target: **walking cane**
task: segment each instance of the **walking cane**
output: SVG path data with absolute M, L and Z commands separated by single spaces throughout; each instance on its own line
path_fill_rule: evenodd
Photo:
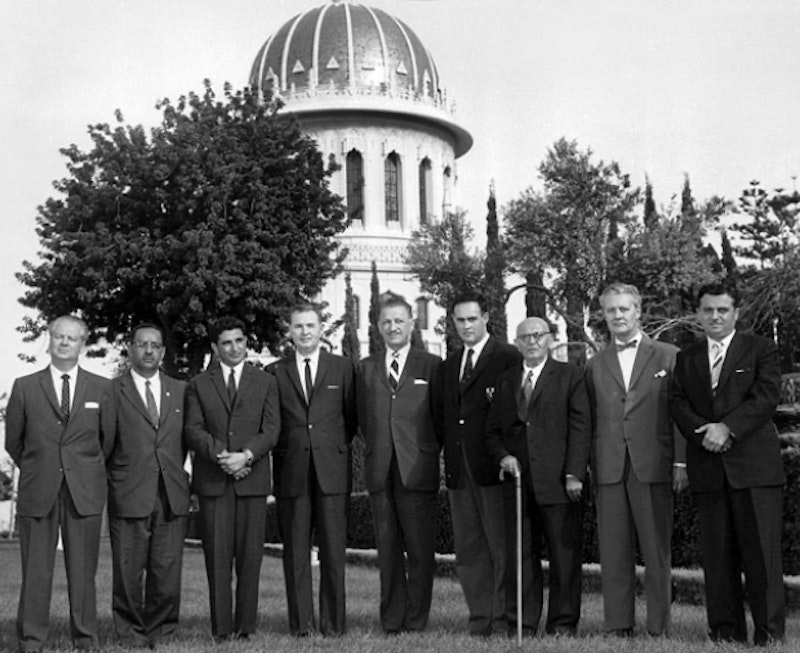
M 521 475 L 518 470 L 515 475 L 516 531 L 516 592 L 517 642 L 517 646 L 522 648 L 523 630 L 523 616 L 522 567 L 522 498 Z

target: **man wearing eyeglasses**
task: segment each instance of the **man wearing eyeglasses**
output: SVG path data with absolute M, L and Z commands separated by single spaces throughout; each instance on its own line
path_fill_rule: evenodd
M 549 324 L 539 317 L 522 320 L 517 329 L 516 345 L 523 357 L 523 362 L 498 377 L 487 425 L 487 449 L 499 478 L 504 479 L 506 534 L 508 564 L 506 568 L 506 612 L 511 638 L 517 631 L 517 579 L 514 563 L 514 547 L 517 540 L 514 477 L 522 476 L 522 560 L 523 632 L 527 637 L 536 634 L 543 607 L 543 575 L 541 565 L 541 544 L 543 537 L 547 544 L 549 561 L 549 601 L 545 629 L 546 634 L 575 635 L 580 617 L 581 589 L 583 486 L 588 465 L 591 433 L 590 409 L 582 372 L 574 365 L 556 361 L 549 356 L 552 337 Z
M 179 615 L 183 545 L 189 504 L 189 480 L 184 468 L 187 453 L 182 434 L 185 383 L 171 378 L 159 370 L 165 352 L 161 327 L 152 323 L 141 323 L 132 330 L 128 350 L 131 369 L 112 381 L 112 396 L 115 409 L 115 419 L 111 431 L 115 444 L 108 460 L 109 506 L 109 523 L 113 565 L 113 588 L 112 611 L 117 638 L 122 645 L 133 647 L 153 647 L 157 640 L 174 633 Z
M 673 490 L 679 491 L 686 487 L 685 444 L 670 419 L 669 390 L 678 349 L 672 345 L 655 341 L 643 334 L 640 327 L 641 299 L 635 286 L 617 283 L 608 286 L 599 299 L 611 337 L 609 345 L 589 361 L 586 375 L 593 411 L 592 468 L 595 487 L 605 629 L 623 638 L 634 635 L 636 582 L 635 565 L 636 540 L 638 540 L 645 566 L 644 584 L 647 607 L 646 628 L 650 636 L 667 635 L 670 627 L 671 581 L 671 538 L 673 519 Z

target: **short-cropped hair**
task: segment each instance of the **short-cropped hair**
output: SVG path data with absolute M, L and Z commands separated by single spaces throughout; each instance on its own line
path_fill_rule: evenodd
M 64 315 L 53 319 L 47 326 L 48 334 L 52 336 L 53 330 L 59 321 L 70 321 L 79 326 L 82 331 L 82 338 L 84 342 L 88 339 L 89 330 L 85 321 L 77 316 L 71 315 Z
M 246 335 L 246 328 L 244 322 L 238 318 L 231 316 L 225 316 L 220 318 L 211 324 L 209 330 L 209 334 L 211 342 L 216 344 L 221 334 L 226 331 L 238 329 L 241 330 L 244 335 Z
M 379 306 L 379 311 L 390 308 L 401 306 L 405 308 L 409 316 L 413 318 L 413 314 L 411 306 L 403 296 L 395 293 L 387 292 L 381 298 Z
M 135 340 L 137 332 L 144 329 L 152 329 L 157 331 L 161 334 L 162 344 L 164 340 L 164 332 L 163 328 L 159 325 L 152 322 L 141 322 L 132 327 L 129 334 L 129 341 L 132 342 Z
M 637 308 L 641 311 L 641 296 L 636 286 L 619 282 L 614 282 L 605 288 L 599 299 L 601 307 L 604 307 L 606 298 L 611 295 L 627 294 L 632 297 Z
M 478 304 L 480 312 L 483 314 L 488 312 L 488 304 L 484 295 L 476 291 L 466 291 L 458 294 L 451 303 L 451 312 L 454 312 L 455 307 L 461 304 L 470 303 L 474 303 Z
M 288 321 L 291 322 L 291 319 L 294 314 L 306 312 L 314 312 L 321 324 L 323 321 L 323 317 L 319 306 L 310 302 L 299 302 L 291 307 L 288 314 Z
M 734 307 L 737 308 L 740 306 L 741 296 L 735 284 L 730 281 L 719 281 L 701 286 L 698 291 L 696 297 L 696 303 L 698 307 L 702 298 L 704 295 L 718 296 L 727 294 L 732 298 Z

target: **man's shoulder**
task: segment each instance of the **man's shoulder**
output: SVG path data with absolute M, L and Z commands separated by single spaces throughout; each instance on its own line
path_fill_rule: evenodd
M 21 387 L 25 387 L 34 384 L 47 377 L 49 373 L 49 366 L 44 368 L 19 377 L 15 378 L 15 384 Z
M 79 366 L 78 371 L 79 377 L 92 385 L 97 385 L 98 387 L 109 388 L 111 387 L 112 380 L 101 375 L 89 371 Z

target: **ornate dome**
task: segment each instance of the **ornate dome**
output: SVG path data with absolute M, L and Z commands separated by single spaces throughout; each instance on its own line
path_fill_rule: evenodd
M 448 106 L 436 66 L 429 52 L 412 29 L 383 10 L 347 1 L 332 0 L 333 2 L 309 9 L 289 20 L 268 39 L 258 52 L 251 71 L 250 83 L 253 88 L 271 91 L 286 102 L 288 110 L 297 113 L 344 110 L 374 110 L 416 114 L 430 119 L 447 128 L 454 137 L 456 157 L 464 153 L 472 146 L 472 137 L 452 120 L 453 108 Z

